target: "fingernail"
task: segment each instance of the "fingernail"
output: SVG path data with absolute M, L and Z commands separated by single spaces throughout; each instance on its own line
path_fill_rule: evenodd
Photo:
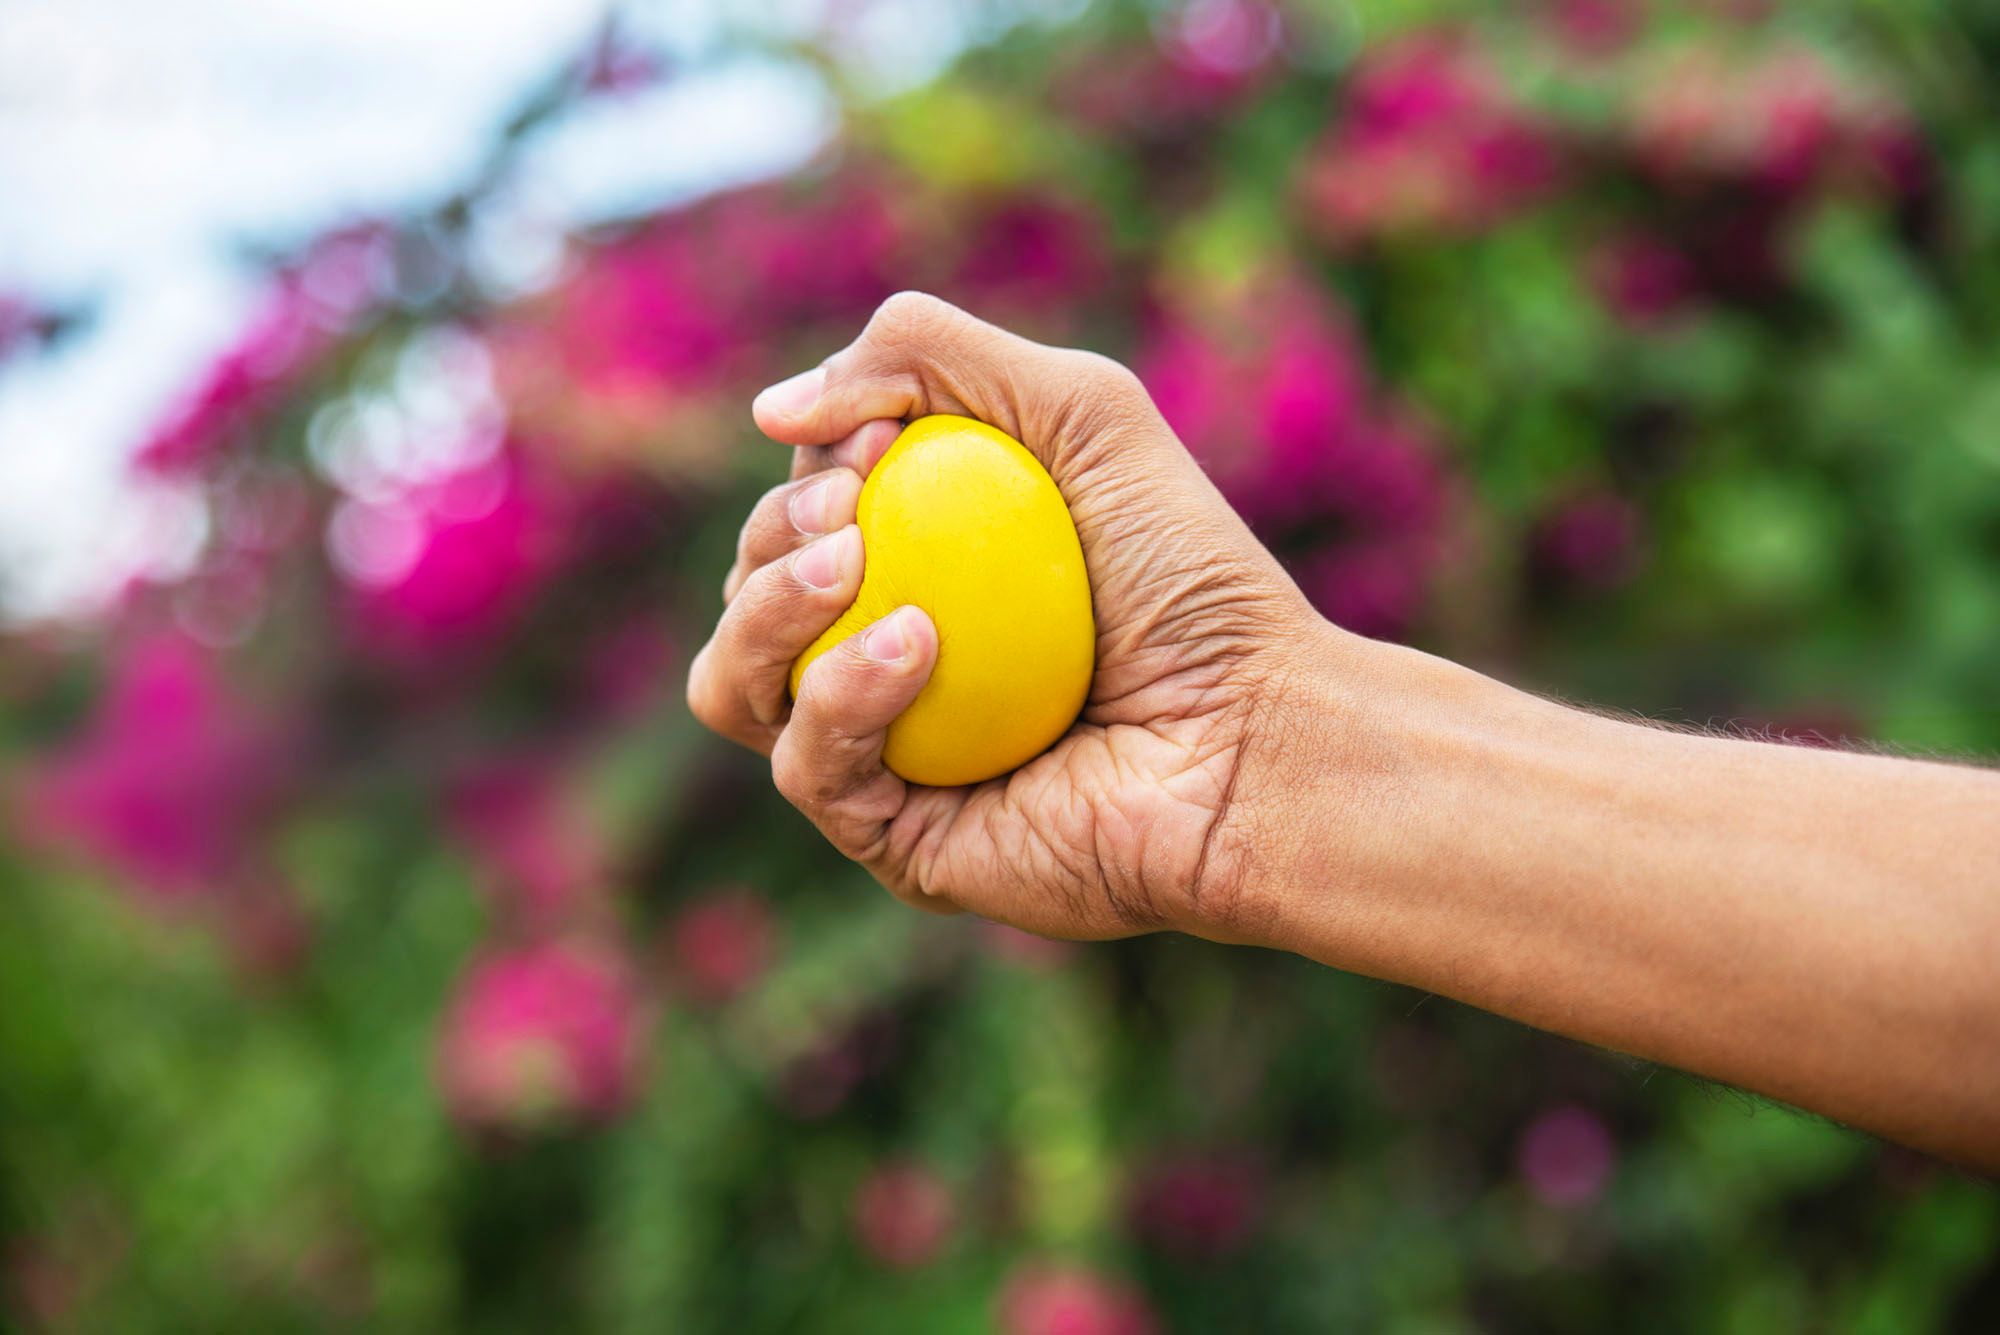
M 843 515 L 838 521 L 833 513 L 833 493 L 837 485 L 844 485 L 845 478 L 844 470 L 831 473 L 794 493 L 788 506 L 789 516 L 795 528 L 804 533 L 826 533 L 849 518 Z
M 753 413 L 795 417 L 809 411 L 818 398 L 823 386 L 825 371 L 823 367 L 815 367 L 762 390 L 753 401 Z
M 838 585 L 848 564 L 849 552 L 858 536 L 858 530 L 849 527 L 840 532 L 818 540 L 802 549 L 794 561 L 794 572 L 805 584 L 817 589 L 828 589 Z
M 863 651 L 872 659 L 883 662 L 894 662 L 903 658 L 909 650 L 909 639 L 905 627 L 909 615 L 906 609 L 899 609 L 867 631 L 863 637 Z

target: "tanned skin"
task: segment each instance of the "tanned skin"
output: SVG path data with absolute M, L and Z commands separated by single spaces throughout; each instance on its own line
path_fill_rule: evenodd
M 1433 991 L 1557 1032 L 1751 1089 L 1965 1164 L 2000 1171 L 2000 774 L 1975 768 L 1684 734 L 1562 707 L 1427 654 L 1350 635 L 1320 618 L 1196 465 L 1128 370 L 1097 355 L 1030 343 L 921 293 L 888 300 L 850 347 L 757 397 L 756 424 L 794 452 L 793 480 L 766 495 L 745 524 L 720 623 L 691 668 L 688 701 L 704 724 L 770 757 L 775 785 L 846 855 L 915 907 L 977 914 L 1049 936 L 1097 940 L 1162 929 L 1276 949 Z M 1090 572 L 1098 634 L 1096 679 L 1081 719 L 1053 749 L 1009 776 L 965 789 L 908 786 L 881 765 L 885 730 L 928 680 L 938 635 L 921 609 L 904 607 L 812 664 L 794 705 L 785 689 L 790 664 L 854 599 L 866 555 L 853 516 L 862 480 L 907 419 L 940 411 L 978 417 L 1018 438 L 1046 465 L 1071 506 Z

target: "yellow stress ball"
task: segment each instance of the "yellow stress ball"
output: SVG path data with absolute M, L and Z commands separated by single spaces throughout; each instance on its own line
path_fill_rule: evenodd
M 913 703 L 889 726 L 884 755 L 886 767 L 909 782 L 937 786 L 968 784 L 1002 775 L 1040 754 L 1065 732 L 1085 702 L 1094 669 L 1095 633 L 1088 580 L 1077 532 L 1061 494 L 1038 460 L 1015 439 L 979 421 L 937 414 L 910 422 L 871 472 L 860 491 L 857 521 L 864 541 L 865 571 L 855 602 L 794 663 L 789 680 L 794 697 L 811 661 L 900 606 L 914 604 L 929 614 L 938 632 L 938 653 L 932 676 Z

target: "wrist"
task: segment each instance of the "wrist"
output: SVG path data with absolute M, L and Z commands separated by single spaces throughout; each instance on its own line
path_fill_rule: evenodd
M 1298 670 L 1289 675 L 1263 731 L 1252 792 L 1258 795 L 1244 819 L 1252 853 L 1241 893 L 1237 940 L 1303 954 L 1343 969 L 1433 987 L 1444 981 L 1460 914 L 1453 901 L 1490 885 L 1510 837 L 1508 810 L 1527 800 L 1540 768 L 1535 758 L 1567 747 L 1580 730 L 1613 724 L 1518 691 L 1469 669 L 1406 647 L 1366 640 L 1321 622 L 1304 646 Z

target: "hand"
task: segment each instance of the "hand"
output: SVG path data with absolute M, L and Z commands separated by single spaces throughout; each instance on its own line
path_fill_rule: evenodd
M 765 433 L 797 448 L 793 481 L 764 498 L 747 523 L 721 623 L 690 673 L 690 705 L 707 724 L 770 755 L 776 784 L 838 846 L 910 903 L 979 914 L 1048 935 L 1096 939 L 1162 927 L 1293 950 L 1326 963 L 1439 992 L 1586 1040 L 1746 1086 L 1968 1162 L 2000 1169 L 2000 983 L 1991 964 L 2000 945 L 2000 775 L 1901 760 L 1813 751 L 1634 726 L 1525 695 L 1442 659 L 1340 633 L 1318 617 L 1212 488 L 1127 371 L 1094 355 L 1033 345 L 930 298 L 907 293 L 886 302 L 854 344 L 817 369 L 764 392 L 753 411 Z M 788 665 L 855 597 L 865 553 L 851 521 L 862 479 L 907 418 L 937 411 L 977 416 L 1021 439 L 1050 469 L 1075 517 L 1091 579 L 1098 636 L 1096 677 L 1082 718 L 1053 749 L 1009 776 L 963 790 L 911 787 L 881 766 L 885 729 L 925 684 L 937 651 L 936 630 L 918 609 L 902 608 L 814 662 L 788 707 Z
M 967 910 L 1042 934 L 1091 939 L 1166 927 L 1244 940 L 1260 910 L 1247 892 L 1258 827 L 1282 788 L 1270 761 L 1293 727 L 1277 720 L 1285 683 L 1305 673 L 1308 643 L 1329 630 L 1204 476 L 1128 370 L 1095 354 L 1032 344 L 924 294 L 902 293 L 884 302 L 855 343 L 820 366 L 762 393 L 752 409 L 761 430 L 796 449 L 791 481 L 767 494 L 751 513 L 724 589 L 727 609 L 689 674 L 689 705 L 707 726 L 771 756 L 775 784 L 841 850 L 908 902 L 940 911 Z M 908 419 L 934 412 L 975 416 L 1020 439 L 1051 472 L 1075 518 L 1090 576 L 1098 635 L 1096 674 L 1082 717 L 1052 749 L 1010 775 L 965 789 L 908 785 L 881 764 L 885 730 L 925 685 L 936 657 L 937 632 L 921 609 L 904 607 L 812 664 L 792 705 L 785 686 L 790 663 L 854 600 L 865 556 L 853 518 L 862 480 Z

